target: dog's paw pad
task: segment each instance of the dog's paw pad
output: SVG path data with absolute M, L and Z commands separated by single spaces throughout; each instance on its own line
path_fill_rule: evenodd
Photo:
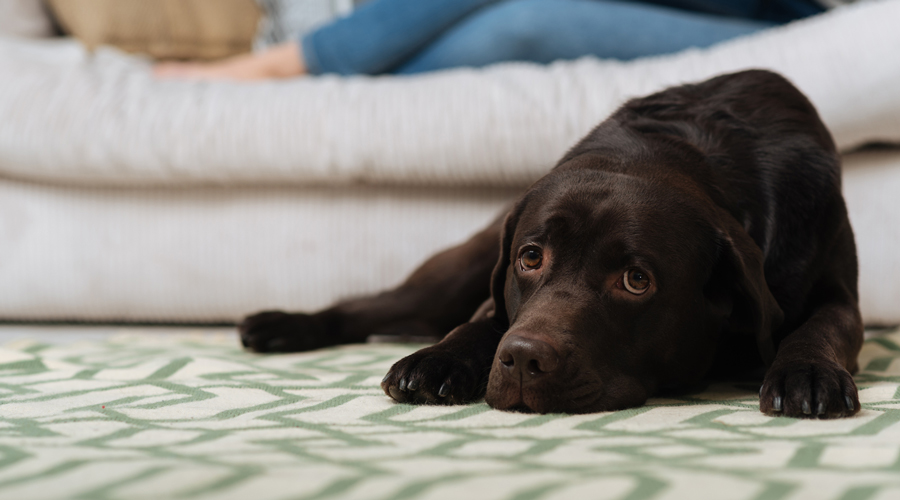
M 417 404 L 442 404 L 447 405 L 468 403 L 482 397 L 484 390 L 470 366 L 463 360 L 451 353 L 443 351 L 438 345 L 421 350 L 397 362 L 382 381 L 381 386 L 385 393 L 397 402 Z
M 327 345 L 326 333 L 324 324 L 314 316 L 303 314 L 294 314 L 277 311 L 265 311 L 245 318 L 240 324 L 238 328 L 241 341 L 244 347 L 258 352 L 292 352 L 312 350 Z
M 853 415 L 860 410 L 857 388 L 849 372 L 835 362 L 822 361 L 788 364 L 776 364 L 768 371 L 760 391 L 760 410 L 769 415 L 776 415 L 800 418 L 837 418 Z

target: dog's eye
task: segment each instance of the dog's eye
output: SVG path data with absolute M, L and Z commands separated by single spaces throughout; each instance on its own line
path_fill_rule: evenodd
M 650 280 L 648 275 L 639 269 L 632 268 L 625 272 L 622 282 L 624 286 L 630 293 L 638 295 L 645 293 L 650 288 Z
M 532 270 L 540 268 L 542 264 L 542 254 L 540 250 L 536 248 L 528 248 L 520 255 L 520 262 L 523 269 Z

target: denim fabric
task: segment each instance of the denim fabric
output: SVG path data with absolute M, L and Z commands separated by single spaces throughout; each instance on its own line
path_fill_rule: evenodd
M 311 74 L 336 73 L 344 75 L 386 73 L 427 46 L 456 23 L 483 7 L 497 2 L 497 0 L 370 0 L 356 9 L 350 14 L 306 35 L 300 42 L 307 69 Z
M 703 47 L 823 11 L 810 0 L 651 0 L 641 3 L 612 0 L 371 0 L 352 13 L 303 37 L 300 43 L 310 74 L 335 73 L 344 75 L 393 73 L 409 74 L 462 66 L 479 67 L 503 61 L 523 61 L 546 63 L 559 59 L 571 59 L 587 55 L 624 60 L 678 51 L 690 47 Z

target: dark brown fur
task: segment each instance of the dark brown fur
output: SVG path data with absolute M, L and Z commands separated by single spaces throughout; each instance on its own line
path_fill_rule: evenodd
M 457 405 L 483 398 L 494 408 L 528 411 L 581 413 L 635 407 L 660 390 L 685 388 L 710 375 L 727 376 L 765 366 L 759 409 L 765 413 L 802 417 L 837 417 L 855 414 L 860 408 L 853 378 L 863 330 L 858 308 L 856 250 L 841 192 L 840 162 L 831 138 L 810 102 L 784 78 L 766 71 L 747 71 L 675 88 L 629 102 L 591 132 L 524 194 L 506 215 L 462 245 L 432 257 L 398 288 L 373 297 L 348 301 L 313 315 L 268 312 L 248 317 L 241 326 L 243 345 L 258 351 L 294 351 L 365 340 L 372 333 L 446 336 L 441 341 L 396 362 L 381 386 L 395 401 Z M 631 269 L 650 277 L 646 293 L 635 295 L 625 285 Z

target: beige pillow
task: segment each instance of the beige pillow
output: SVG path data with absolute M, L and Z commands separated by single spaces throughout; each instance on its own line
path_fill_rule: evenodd
M 100 45 L 112 45 L 129 52 L 144 53 L 158 59 L 213 59 L 250 51 L 261 14 L 254 0 L 49 0 L 49 4 L 62 28 L 68 33 L 78 38 L 90 48 Z

